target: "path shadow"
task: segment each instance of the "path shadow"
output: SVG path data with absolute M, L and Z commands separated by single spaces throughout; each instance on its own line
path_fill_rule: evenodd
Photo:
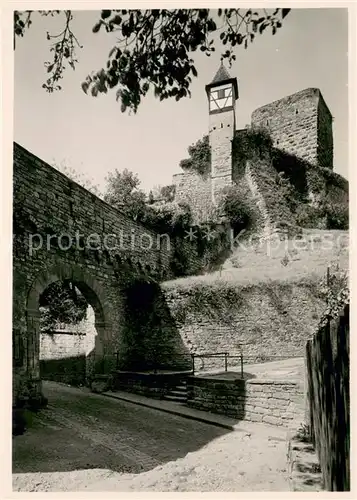
M 104 469 L 124 473 L 142 473 L 158 466 L 184 457 L 189 453 L 199 450 L 213 440 L 231 432 L 227 429 L 184 418 L 130 403 L 91 393 L 86 390 L 70 387 L 53 382 L 44 382 L 44 392 L 51 403 L 44 409 L 37 413 L 27 412 L 28 428 L 25 435 L 13 437 L 13 473 L 58 472 L 91 469 Z
M 188 349 L 184 344 L 159 285 L 155 281 L 148 282 L 139 279 L 130 283 L 124 291 L 126 319 L 118 367 L 120 370 L 141 371 L 153 369 L 160 370 L 186 370 L 191 369 L 192 365 L 191 357 Z

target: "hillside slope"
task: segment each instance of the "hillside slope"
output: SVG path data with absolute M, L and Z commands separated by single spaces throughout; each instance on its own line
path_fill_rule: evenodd
M 307 339 L 315 330 L 326 305 L 320 290 L 321 283 L 325 278 L 328 265 L 337 266 L 341 269 L 348 269 L 348 232 L 343 231 L 305 230 L 299 240 L 270 241 L 248 246 L 240 246 L 226 262 L 222 270 L 214 273 L 178 279 L 161 283 L 161 289 L 178 331 L 185 345 L 191 352 L 200 353 L 228 352 L 232 355 L 237 355 L 242 347 L 246 360 L 257 361 L 304 355 L 305 344 Z M 222 368 L 222 359 L 215 362 L 206 360 L 203 369 L 215 366 Z

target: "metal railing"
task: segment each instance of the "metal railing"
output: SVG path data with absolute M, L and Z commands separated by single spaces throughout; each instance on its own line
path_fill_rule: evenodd
M 303 356 L 304 355 L 262 355 L 244 354 L 243 351 L 238 354 L 232 354 L 225 351 L 223 352 L 191 353 L 176 354 L 171 359 L 171 363 L 170 370 L 187 371 L 191 371 L 193 376 L 197 372 L 209 371 L 207 365 L 205 366 L 205 360 L 217 360 L 217 362 L 212 364 L 211 368 L 217 370 L 221 365 L 225 373 L 230 368 L 239 369 L 242 379 L 244 375 L 244 365 L 249 364 L 258 364 L 266 362 L 276 361 Z M 120 353 L 116 352 L 112 354 L 95 355 L 91 358 L 95 373 L 102 374 L 110 373 L 111 371 L 120 369 Z M 148 370 L 156 373 L 161 370 L 168 370 L 167 365 L 162 365 L 154 360 L 144 368 L 138 371 Z M 200 359 L 201 361 L 201 367 L 197 366 Z
M 243 377 L 243 353 L 242 353 L 238 355 L 230 355 L 229 352 L 219 352 L 215 353 L 209 353 L 195 354 L 191 354 L 192 358 L 192 371 L 194 375 L 195 371 L 195 367 L 196 369 L 195 363 L 195 359 L 203 359 L 216 358 L 224 360 L 224 371 L 227 372 L 228 370 L 228 361 L 234 359 L 239 359 L 240 363 L 240 369 L 242 379 Z

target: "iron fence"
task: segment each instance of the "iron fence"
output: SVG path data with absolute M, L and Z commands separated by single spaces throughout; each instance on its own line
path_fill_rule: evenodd
M 213 370 L 222 369 L 226 372 L 230 369 L 238 369 L 242 378 L 244 375 L 244 365 L 251 364 L 258 364 L 268 362 L 294 358 L 304 356 L 301 354 L 297 354 L 289 356 L 285 355 L 262 355 L 246 354 L 242 351 L 237 354 L 231 354 L 227 351 L 222 352 L 185 353 L 172 356 L 169 363 L 161 363 L 155 360 L 149 363 L 133 365 L 128 369 L 131 371 L 149 371 L 155 373 L 162 371 L 173 370 L 191 372 L 193 375 L 197 373 Z M 92 366 L 91 371 L 97 374 L 108 374 L 114 371 L 121 371 L 120 353 L 116 352 L 112 354 L 96 355 L 92 355 Z

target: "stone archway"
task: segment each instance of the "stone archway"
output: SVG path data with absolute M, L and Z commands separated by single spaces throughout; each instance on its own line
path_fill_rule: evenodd
M 90 365 L 94 363 L 94 358 L 97 359 L 104 355 L 106 341 L 110 339 L 112 332 L 111 324 L 109 320 L 110 314 L 105 292 L 102 285 L 87 271 L 78 265 L 72 264 L 61 263 L 43 271 L 37 277 L 32 284 L 27 296 L 26 311 L 27 334 L 26 365 L 26 372 L 31 380 L 31 384 L 36 393 L 42 393 L 42 387 L 40 373 L 39 353 L 40 337 L 40 312 L 39 308 L 40 296 L 49 285 L 54 282 L 68 280 L 72 281 L 81 292 L 92 307 L 95 315 L 95 327 L 97 334 L 95 341 L 95 350 L 89 357 Z

